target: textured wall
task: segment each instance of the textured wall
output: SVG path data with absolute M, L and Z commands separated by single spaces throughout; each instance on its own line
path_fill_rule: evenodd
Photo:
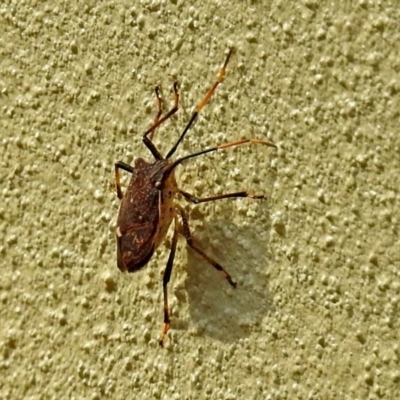
M 297 399 L 400 399 L 399 291 L 400 83 L 400 11 L 397 1 L 320 2 L 214 1 L 201 2 L 123 1 L 79 2 L 2 2 L 0 8 L 0 134 L 1 143 L 0 196 L 0 399 Z M 151 125 L 156 109 L 153 88 L 161 83 L 166 107 L 173 101 L 172 82 L 180 80 L 182 100 L 180 113 L 157 132 L 156 144 L 164 154 L 173 144 L 197 102 L 212 83 L 230 45 L 237 48 L 224 81 L 178 152 L 182 155 L 212 145 L 246 137 L 268 138 L 278 145 L 277 151 L 259 146 L 246 146 L 193 160 L 177 171 L 181 187 L 200 196 L 244 189 L 269 196 L 264 202 L 241 199 L 188 207 L 199 244 L 229 270 L 238 283 L 236 291 L 180 241 L 170 289 L 173 324 L 164 349 L 157 347 L 162 325 L 162 273 L 169 253 L 162 245 L 144 271 L 123 275 L 116 266 L 114 229 L 119 202 L 113 190 L 115 160 L 131 163 L 136 156 L 151 158 L 141 141 L 141 133 Z

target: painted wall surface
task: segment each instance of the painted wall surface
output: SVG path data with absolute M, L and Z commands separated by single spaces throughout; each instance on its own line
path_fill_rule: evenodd
M 399 303 L 400 299 L 399 192 L 400 184 L 400 9 L 397 1 L 326 2 L 322 1 L 118 1 L 55 1 L 0 2 L 0 399 L 400 399 Z M 249 144 L 192 160 L 177 170 L 179 186 L 200 197 L 242 190 L 267 195 L 265 200 L 235 199 L 192 206 L 182 199 L 176 200 L 188 210 L 198 245 L 227 269 L 239 285 L 233 290 L 219 273 L 193 253 L 180 239 L 169 291 L 172 325 L 163 350 L 157 346 L 162 326 L 162 277 L 171 243 L 171 231 L 146 268 L 134 274 L 123 274 L 116 267 L 115 226 L 119 203 L 114 190 L 114 164 L 118 159 L 131 164 L 137 157 L 152 158 L 140 138 L 153 121 L 157 110 L 153 88 L 161 84 L 165 110 L 173 105 L 173 81 L 180 82 L 181 100 L 179 113 L 156 131 L 155 144 L 164 155 L 177 139 L 195 107 L 212 84 L 230 46 L 236 48 L 224 80 L 177 152 L 177 156 L 226 142 L 252 137 L 274 141 L 279 150 Z M 130 177 L 125 173 L 122 181 L 125 188 Z

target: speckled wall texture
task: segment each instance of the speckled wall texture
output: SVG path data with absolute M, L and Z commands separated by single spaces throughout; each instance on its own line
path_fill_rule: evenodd
M 400 299 L 399 191 L 400 185 L 400 9 L 398 1 L 203 1 L 112 1 L 2 1 L 0 5 L 0 201 L 0 399 L 349 399 L 400 399 L 399 303 Z M 192 160 L 176 170 L 180 187 L 200 197 L 241 190 L 267 195 L 265 200 L 235 199 L 193 206 L 178 198 L 189 214 L 198 245 L 227 268 L 239 285 L 235 290 L 180 239 L 169 294 L 173 322 L 163 350 L 158 344 L 162 326 L 162 277 L 171 244 L 171 231 L 146 268 L 134 274 L 123 274 L 116 267 L 115 225 L 119 203 L 114 190 L 114 161 L 132 162 L 137 157 L 152 159 L 140 138 L 156 116 L 155 85 L 161 85 L 166 110 L 173 102 L 172 82 L 179 80 L 181 93 L 180 112 L 157 131 L 155 143 L 164 155 L 171 148 L 196 105 L 211 85 L 230 47 L 236 48 L 224 80 L 179 149 L 178 156 L 222 143 L 249 137 L 274 141 L 278 150 L 250 144 Z M 122 182 L 125 189 L 130 175 L 124 172 Z

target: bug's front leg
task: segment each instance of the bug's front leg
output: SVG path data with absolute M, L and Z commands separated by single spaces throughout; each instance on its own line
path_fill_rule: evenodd
M 154 120 L 153 125 L 156 125 L 160 119 L 163 109 L 162 111 L 163 100 L 160 94 L 160 88 L 158 85 L 155 89 L 156 99 L 158 111 Z M 155 129 L 154 129 L 150 132 L 149 137 L 150 141 L 153 141 L 153 138 L 155 133 Z
M 132 174 L 134 170 L 132 166 L 121 161 L 119 161 L 115 163 L 115 180 L 117 195 L 120 200 L 121 200 L 123 196 L 121 188 L 119 170 L 122 169 Z
M 164 158 L 162 156 L 155 146 L 151 140 L 156 129 L 158 127 L 167 120 L 174 114 L 178 111 L 179 105 L 179 85 L 176 81 L 173 86 L 174 94 L 174 104 L 173 108 L 169 111 L 167 113 L 164 117 L 160 118 L 162 111 L 162 100 L 159 93 L 159 87 L 156 88 L 156 92 L 158 107 L 158 112 L 154 121 L 152 125 L 144 134 L 142 138 L 143 142 L 153 155 L 155 159 L 160 160 Z
M 163 279 L 163 288 L 164 310 L 164 325 L 161 337 L 159 341 L 159 345 L 163 348 L 164 339 L 169 329 L 170 325 L 170 321 L 168 301 L 167 286 L 170 280 L 174 260 L 175 256 L 178 238 L 178 226 L 176 218 L 175 219 L 174 233 L 172 240 L 171 249 L 164 274 Z

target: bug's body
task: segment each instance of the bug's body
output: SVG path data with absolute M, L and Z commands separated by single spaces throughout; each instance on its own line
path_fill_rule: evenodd
M 231 49 L 224 63 L 214 84 L 196 108 L 189 121 L 175 144 L 164 158 L 151 140 L 157 127 L 177 112 L 179 100 L 178 83 L 174 84 L 175 103 L 173 108 L 162 117 L 162 101 L 157 86 L 156 91 L 158 107 L 158 112 L 153 124 L 143 135 L 143 141 L 156 160 L 149 163 L 140 158 L 135 161 L 134 167 L 121 161 L 115 163 L 116 188 L 118 197 L 121 201 L 116 230 L 117 242 L 117 266 L 122 271 L 133 272 L 142 268 L 148 263 L 154 252 L 163 241 L 170 225 L 174 219 L 174 232 L 171 244 L 171 249 L 163 279 L 164 309 L 164 329 L 159 343 L 163 346 L 163 340 L 169 329 L 170 322 L 167 291 L 167 286 L 171 275 L 178 239 L 178 233 L 183 234 L 188 245 L 223 275 L 231 286 L 236 287 L 236 283 L 232 279 L 228 272 L 217 262 L 206 254 L 194 243 L 189 226 L 187 213 L 179 205 L 174 203 L 175 194 L 180 194 L 187 200 L 195 204 L 229 198 L 247 197 L 260 200 L 264 195 L 253 195 L 245 191 L 237 192 L 202 198 L 198 198 L 184 191 L 177 186 L 174 175 L 174 169 L 185 160 L 208 153 L 247 143 L 260 144 L 276 147 L 272 142 L 256 139 L 244 139 L 210 148 L 179 158 L 174 161 L 169 160 L 176 150 L 202 109 L 210 99 L 218 85 L 222 82 L 228 62 L 232 53 Z M 120 168 L 132 174 L 128 187 L 124 195 L 122 194 L 119 175 Z M 178 231 L 178 217 L 182 222 L 182 230 Z
M 173 171 L 165 184 L 165 188 L 160 190 L 155 187 L 155 182 L 160 181 L 166 166 L 171 163 L 166 160 L 158 160 L 150 164 L 140 158 L 136 160 L 130 182 L 121 202 L 117 223 L 117 258 L 118 268 L 122 271 L 134 272 L 145 266 L 157 248 L 163 241 L 174 216 L 174 206 L 173 202 L 177 189 Z

